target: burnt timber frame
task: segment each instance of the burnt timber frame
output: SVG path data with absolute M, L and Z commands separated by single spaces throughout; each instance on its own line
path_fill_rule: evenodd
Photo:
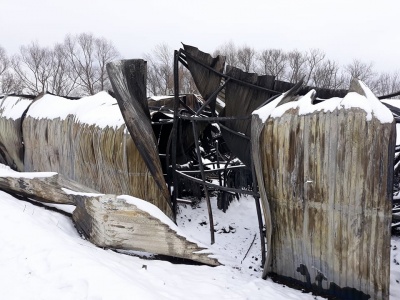
M 243 117 L 220 117 L 216 116 L 215 111 L 211 110 L 212 116 L 205 115 L 203 111 L 212 104 L 213 100 L 224 88 L 229 81 L 233 81 L 238 84 L 250 87 L 254 89 L 267 91 L 274 95 L 259 106 L 263 106 L 282 94 L 281 92 L 269 89 L 240 80 L 218 71 L 198 60 L 183 49 L 174 52 L 174 112 L 173 125 L 167 149 L 167 157 L 168 181 L 174 213 L 177 214 L 177 202 L 190 203 L 190 201 L 178 198 L 178 189 L 173 187 L 179 185 L 179 178 L 184 178 L 200 184 L 204 187 L 210 223 L 211 244 L 215 242 L 213 223 L 213 219 L 209 194 L 208 189 L 248 195 L 252 195 L 255 199 L 259 225 L 262 256 L 262 265 L 265 261 L 265 237 L 263 228 L 264 226 L 261 215 L 260 196 L 257 186 L 253 161 L 252 158 L 250 168 L 252 173 L 253 183 L 253 190 L 246 190 L 224 186 L 226 182 L 222 186 L 221 174 L 229 170 L 240 167 L 244 167 L 244 165 L 238 166 L 229 166 L 229 160 L 223 169 L 219 167 L 220 162 L 217 155 L 217 169 L 211 170 L 204 170 L 201 158 L 198 139 L 197 122 L 217 123 L 221 127 L 233 134 L 249 139 L 248 137 L 226 127 L 219 121 L 251 119 L 251 115 Z M 179 67 L 179 63 L 188 69 L 188 60 L 190 60 L 219 76 L 223 79 L 220 85 L 205 101 L 203 105 L 196 111 L 188 107 L 179 97 L 179 78 L 178 73 Z M 185 171 L 177 170 L 177 145 L 180 120 L 186 120 L 191 121 L 195 140 L 195 145 L 199 163 L 199 170 Z M 219 185 L 208 182 L 206 177 L 206 173 L 218 171 Z M 392 94 L 378 97 L 381 100 L 400 95 L 400 91 Z M 185 114 L 179 112 L 180 105 L 186 110 Z M 201 173 L 201 179 L 192 176 L 189 174 L 197 174 Z M 383 102 L 394 114 L 394 108 Z M 400 123 L 400 118 L 397 118 L 395 113 L 396 123 Z M 394 227 L 400 226 L 400 222 L 393 226 Z
M 229 166 L 230 160 L 225 163 L 225 167 L 220 167 L 219 154 L 217 150 L 217 168 L 212 171 L 218 173 L 219 185 L 208 182 L 206 176 L 207 170 L 204 170 L 204 166 L 201 157 L 198 132 L 197 127 L 197 122 L 217 123 L 221 126 L 220 121 L 233 120 L 242 120 L 251 119 L 251 114 L 245 117 L 220 117 L 216 116 L 215 111 L 211 109 L 212 117 L 201 113 L 214 102 L 216 97 L 229 81 L 234 81 L 239 84 L 248 86 L 254 89 L 265 90 L 275 95 L 281 93 L 271 90 L 239 80 L 217 71 L 193 57 L 186 51 L 182 49 L 174 52 L 174 112 L 173 125 L 167 149 L 171 149 L 171 155 L 167 154 L 171 158 L 167 159 L 168 179 L 170 190 L 173 209 L 176 215 L 177 209 L 177 203 L 179 198 L 177 185 L 179 184 L 179 178 L 184 178 L 203 185 L 208 211 L 210 226 L 211 245 L 215 242 L 213 218 L 208 188 L 215 190 L 233 193 L 249 195 L 253 196 L 255 200 L 261 245 L 262 265 L 265 263 L 265 241 L 264 226 L 261 212 L 260 195 L 258 191 L 253 162 L 252 160 L 250 168 L 252 176 L 253 184 L 252 190 L 248 190 L 237 188 L 226 187 L 226 180 L 224 180 L 224 185 L 222 185 L 222 177 L 221 173 L 224 174 L 229 170 L 241 167 L 245 167 L 245 165 L 235 166 Z M 183 104 L 179 97 L 179 80 L 178 71 L 180 62 L 184 67 L 188 68 L 187 59 L 192 60 L 203 67 L 211 71 L 225 79 L 222 83 L 196 112 L 189 110 L 184 106 L 186 114 L 180 112 L 179 107 Z M 177 170 L 177 147 L 179 127 L 181 123 L 180 120 L 190 120 L 192 125 L 195 144 L 195 149 L 199 163 L 199 170 L 191 171 L 183 171 Z M 229 130 L 232 134 L 247 138 L 240 133 L 233 130 Z M 194 173 L 201 173 L 201 179 L 191 176 Z

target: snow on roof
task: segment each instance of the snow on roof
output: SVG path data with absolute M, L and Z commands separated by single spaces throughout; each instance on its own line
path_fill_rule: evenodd
M 318 111 L 331 112 L 337 109 L 343 109 L 358 108 L 364 110 L 366 113 L 366 118 L 369 122 L 372 118 L 372 116 L 376 117 L 381 123 L 391 123 L 393 120 L 393 116 L 389 109 L 385 107 L 367 87 L 361 81 L 360 84 L 366 96 L 361 95 L 355 92 L 350 92 L 343 98 L 335 97 L 316 104 L 312 104 L 313 96 L 316 90 L 311 90 L 305 95 L 299 98 L 299 100 L 286 103 L 277 107 L 277 106 L 285 95 L 285 93 L 273 101 L 253 112 L 253 115 L 258 115 L 264 123 L 269 117 L 274 118 L 282 116 L 285 112 L 291 109 L 298 109 L 298 115 L 307 115 Z
M 77 122 L 91 125 L 93 124 L 101 128 L 110 127 L 120 127 L 124 122 L 123 118 L 116 100 L 107 93 L 103 91 L 95 95 L 82 98 L 78 100 L 71 100 L 61 97 L 47 94 L 32 104 L 28 112 L 27 116 L 38 119 L 54 119 L 59 118 L 63 120 L 72 115 Z
M 30 99 L 20 97 L 12 96 L 6 96 L 2 99 L 0 99 L 0 112 L 1 116 L 6 118 L 7 119 L 11 119 L 16 120 L 22 117 L 22 115 L 28 106 L 31 104 L 32 100 Z

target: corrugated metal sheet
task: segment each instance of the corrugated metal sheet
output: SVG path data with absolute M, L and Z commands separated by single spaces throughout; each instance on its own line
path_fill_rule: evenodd
M 302 285 L 318 292 L 336 296 L 341 299 L 388 299 L 389 291 L 391 202 L 392 194 L 392 175 L 395 140 L 395 123 L 382 123 L 374 116 L 368 121 L 366 111 L 358 108 L 345 109 L 341 108 L 330 112 L 318 111 L 304 115 L 298 115 L 298 109 L 289 109 L 281 117 L 268 118 L 264 124 L 254 115 L 254 133 L 260 133 L 258 147 L 254 153 L 258 179 L 266 217 L 270 237 L 268 246 L 270 259 L 265 267 L 266 271 L 277 275 L 281 280 Z

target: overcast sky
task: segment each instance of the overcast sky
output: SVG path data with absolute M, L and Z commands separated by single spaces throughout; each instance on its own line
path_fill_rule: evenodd
M 210 53 L 219 45 L 231 41 L 238 45 L 246 44 L 258 50 L 269 48 L 281 48 L 285 50 L 318 48 L 326 52 L 328 58 L 336 60 L 342 65 L 351 62 L 354 57 L 366 62 L 373 61 L 376 71 L 393 71 L 400 70 L 399 50 L 400 46 L 400 1 L 396 0 L 346 0 L 325 1 L 321 0 L 243 0 L 239 1 L 199 0 L 195 1 L 167 0 L 144 0 L 138 1 L 130 0 L 1 0 L 0 35 L 0 44 L 11 54 L 17 52 L 20 46 L 37 40 L 40 45 L 50 46 L 57 42 L 62 42 L 66 34 L 90 32 L 97 36 L 102 36 L 113 41 L 123 58 L 135 58 L 142 57 L 143 53 L 150 52 L 155 45 L 165 42 L 175 49 L 180 48 L 180 42 L 193 45 Z

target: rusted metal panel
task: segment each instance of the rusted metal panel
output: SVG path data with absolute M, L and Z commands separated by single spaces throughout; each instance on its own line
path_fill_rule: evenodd
M 300 108 L 294 106 L 278 116 L 267 118 L 264 123 L 255 115 L 253 122 L 253 137 L 260 140 L 252 145 L 257 148 L 253 153 L 266 221 L 269 252 L 265 271 L 289 283 L 298 284 L 322 294 L 332 295 L 347 299 L 389 299 L 390 240 L 392 171 L 395 141 L 395 122 L 383 122 L 374 115 L 370 118 L 365 110 L 355 107 L 346 109 L 342 107 L 327 111 L 319 110 L 304 114 L 299 113 Z M 385 109 L 376 99 L 379 109 Z

